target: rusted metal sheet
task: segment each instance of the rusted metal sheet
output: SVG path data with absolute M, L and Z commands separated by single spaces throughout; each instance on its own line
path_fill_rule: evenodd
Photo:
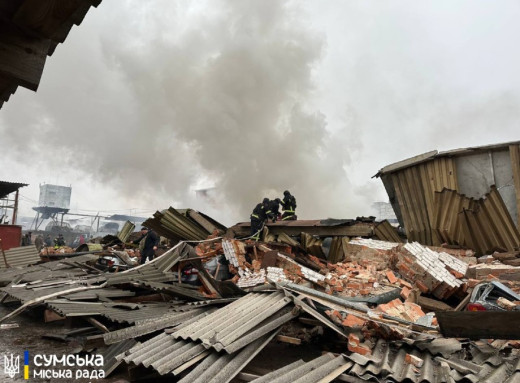
M 126 221 L 122 229 L 117 233 L 117 237 L 123 242 L 127 242 L 128 239 L 134 230 L 136 225 L 129 221 Z
M 401 243 L 403 242 L 401 238 L 398 234 L 396 228 L 391 225 L 388 221 L 389 220 L 385 220 L 380 222 L 375 226 L 374 231 L 378 239 L 384 241 Z
M 8 250 L 12 248 L 19 247 L 21 243 L 22 231 L 22 227 L 18 225 L 0 225 L 0 234 L 1 246 L 4 251 Z M 5 267 L 2 256 L 0 259 L 0 267 Z
M 151 228 L 162 236 L 174 241 L 187 240 L 203 240 L 207 238 L 215 228 L 224 231 L 226 227 L 206 216 L 191 209 L 175 209 L 171 206 L 170 208 L 154 214 L 154 218 L 146 220 L 143 225 Z
M 456 190 L 458 189 L 457 184 L 455 166 L 451 158 L 437 158 L 428 162 L 413 167 L 409 167 L 392 174 L 393 185 L 395 190 L 395 195 L 398 202 L 401 216 L 409 240 L 418 242 L 429 245 L 440 245 L 434 236 L 433 238 L 431 228 L 433 223 L 434 211 L 434 198 L 435 192 L 441 191 L 445 188 Z
M 516 197 L 517 215 L 517 227 L 520 231 L 520 145 L 516 144 L 514 145 L 510 145 L 509 148 L 512 170 L 513 180 L 515 188 Z
M 349 241 L 348 237 L 333 237 L 332 239 L 328 257 L 327 258 L 328 262 L 333 263 L 337 263 L 342 261 L 345 257 L 347 253 L 346 247 Z
M 465 245 L 475 250 L 477 255 L 482 255 L 500 249 L 508 251 L 512 251 L 520 245 L 520 234 L 513 221 L 496 187 L 492 186 L 490 193 L 487 194 L 485 199 L 478 201 L 478 206 L 473 210 L 464 210 L 460 214 L 462 221 L 462 225 Z
M 434 203 L 434 211 L 432 227 L 437 242 L 441 244 L 446 243 L 452 245 L 464 245 L 464 240 L 461 219 L 459 214 L 465 209 L 473 209 L 476 202 L 472 199 L 458 193 L 456 191 L 445 188 L 440 192 L 435 192 Z
M 506 340 L 520 339 L 520 326 L 517 325 L 520 323 L 520 311 L 451 311 L 435 312 L 439 324 L 441 333 L 446 337 L 478 339 L 508 339 Z
M 409 241 L 417 241 L 424 244 L 432 244 L 430 227 L 427 207 L 423 187 L 418 168 L 413 167 L 402 170 L 396 173 L 392 174 L 392 178 L 396 193 L 396 197 L 398 201 L 402 215 L 403 222 Z

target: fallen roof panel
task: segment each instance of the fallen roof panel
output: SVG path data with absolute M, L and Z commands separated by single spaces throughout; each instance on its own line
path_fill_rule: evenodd
M 17 267 L 24 267 L 33 264 L 35 264 L 41 260 L 38 254 L 37 248 L 33 245 L 28 246 L 16 247 L 5 251 L 5 258 L 0 256 L 0 268 L 6 268 L 8 264 L 9 268 Z M 5 260 L 7 260 L 7 265 L 5 265 Z
M 199 319 L 211 313 L 215 308 L 207 307 L 195 308 L 191 311 L 175 312 L 169 312 L 160 317 L 151 319 L 139 321 L 133 326 L 103 334 L 105 344 L 111 344 L 119 342 L 126 339 L 134 338 L 151 333 L 155 331 L 185 323 L 189 320 L 195 318 Z
M 329 382 L 336 378 L 346 370 L 353 366 L 353 362 L 346 359 L 343 355 L 335 356 L 331 353 L 327 353 L 306 363 L 300 360 L 279 370 L 276 370 L 257 379 L 252 380 L 256 383 L 283 383 L 287 382 L 298 383 L 308 383 Z
M 214 347 L 218 350 L 226 347 L 257 326 L 265 320 L 279 311 L 291 302 L 290 298 L 286 297 L 283 293 L 277 292 L 271 294 L 251 293 L 218 310 L 211 315 L 196 322 L 172 334 L 176 338 L 199 340 L 203 342 L 206 347 Z
M 76 316 L 84 316 L 101 315 L 112 321 L 120 323 L 129 323 L 131 324 L 148 319 L 155 319 L 160 318 L 169 313 L 173 310 L 175 306 L 163 303 L 151 304 L 132 304 L 112 303 L 90 302 L 71 302 L 64 300 L 51 300 L 45 302 L 49 307 L 61 315 L 69 317 Z
M 213 353 L 208 357 L 186 376 L 178 382 L 181 383 L 226 383 L 231 381 L 274 337 L 279 331 L 276 331 L 263 337 L 250 344 L 239 352 L 234 354 L 219 354 Z

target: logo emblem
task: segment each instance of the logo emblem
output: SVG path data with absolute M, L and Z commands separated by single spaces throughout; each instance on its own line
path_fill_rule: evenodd
M 12 353 L 10 359 L 5 355 L 4 356 L 4 373 L 11 378 L 15 378 L 13 377 L 20 372 L 20 356 L 17 356 L 15 359 Z

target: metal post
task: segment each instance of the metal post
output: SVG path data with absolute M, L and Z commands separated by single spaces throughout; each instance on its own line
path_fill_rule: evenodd
M 0 238 L 0 251 L 2 252 L 5 265 L 6 268 L 10 268 L 10 267 L 7 261 L 5 252 L 4 252 L 2 244 L 2 240 Z
M 15 199 L 15 203 L 13 211 L 12 224 L 15 225 L 16 225 L 17 213 L 18 208 L 18 204 L 19 190 L 16 190 Z

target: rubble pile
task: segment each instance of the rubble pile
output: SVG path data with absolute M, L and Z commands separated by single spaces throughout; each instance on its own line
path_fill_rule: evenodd
M 241 239 L 217 230 L 200 240 L 203 231 L 192 229 L 198 239 L 186 238 L 152 261 L 106 272 L 95 267 L 101 257 L 110 254 L 132 263 L 134 250 L 106 250 L 98 254 L 81 255 L 21 268 L 8 269 L 0 278 L 2 303 L 13 310 L 0 319 L 0 323 L 12 325 L 23 311 L 43 312 L 42 322 L 65 322 L 84 331 L 80 336 L 70 331 L 59 338 L 71 344 L 71 350 L 111 356 L 103 368 L 106 375 L 131 373 L 133 377 L 150 381 L 164 375 L 175 381 L 278 381 L 289 373 L 294 382 L 299 375 L 310 381 L 350 381 L 373 380 L 433 382 L 440 376 L 451 376 L 453 380 L 484 381 L 497 373 L 514 380 L 520 355 L 518 326 L 510 326 L 499 341 L 477 339 L 492 339 L 493 326 L 489 324 L 486 334 L 472 331 L 472 323 L 458 315 L 476 315 L 474 320 L 493 322 L 496 315 L 508 315 L 518 320 L 520 281 L 515 267 L 499 261 L 516 259 L 516 254 L 496 255 L 477 264 L 470 250 L 425 246 L 418 243 L 387 242 L 371 238 L 342 236 L 340 250 L 333 253 L 334 263 L 318 235 L 283 233 L 283 225 L 277 224 L 277 232 L 269 233 L 267 242 L 255 242 L 248 238 Z M 279 351 L 270 372 L 255 366 L 263 357 Z M 310 351 L 304 361 L 278 350 L 280 346 Z M 182 233 L 170 225 L 188 218 L 170 211 L 169 229 L 177 237 Z M 456 320 L 464 320 L 469 336 L 443 336 L 461 327 Z M 495 358 L 485 372 L 481 366 L 490 357 Z M 444 328 L 447 314 L 456 328 Z M 190 220 L 202 219 L 192 210 Z

